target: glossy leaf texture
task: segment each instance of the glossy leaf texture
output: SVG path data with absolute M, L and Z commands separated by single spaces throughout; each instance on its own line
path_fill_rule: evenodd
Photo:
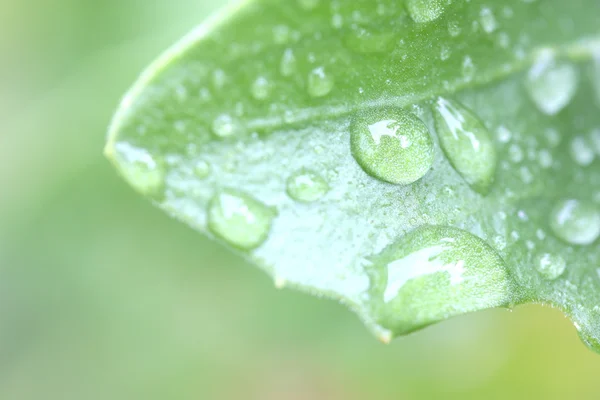
M 106 153 L 127 181 L 170 215 L 225 243 L 272 275 L 278 287 L 288 286 L 341 301 L 355 311 L 383 342 L 456 315 L 492 307 L 510 307 L 530 301 L 561 308 L 574 322 L 585 344 L 600 351 L 600 128 L 600 3 L 596 0 L 470 0 L 251 0 L 232 4 L 166 52 L 144 74 L 124 98 L 110 128 Z

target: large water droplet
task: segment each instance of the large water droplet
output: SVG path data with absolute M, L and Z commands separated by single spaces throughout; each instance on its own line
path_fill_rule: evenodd
M 434 153 L 433 141 L 427 128 L 422 121 L 412 114 L 398 109 L 377 109 L 366 112 L 357 116 L 351 126 L 351 148 L 353 156 L 366 173 L 378 179 L 391 183 L 406 185 L 414 182 L 423 177 L 433 165 Z
M 226 189 L 217 194 L 211 199 L 208 210 L 208 227 L 212 233 L 226 241 L 233 246 L 246 250 L 251 250 L 261 245 L 268 237 L 273 219 L 277 213 L 272 208 L 268 207 L 256 199 L 244 193 L 230 189 Z
M 573 65 L 568 63 L 557 63 L 551 50 L 547 50 L 540 53 L 535 63 L 529 71 L 526 82 L 526 87 L 530 96 L 540 111 L 548 115 L 555 115 L 569 104 L 575 93 L 578 85 L 578 78 L 577 71 Z
M 213 132 L 216 136 L 224 138 L 231 136 L 240 132 L 241 130 L 241 126 L 240 122 L 229 114 L 221 114 L 213 121 L 212 128 Z
M 296 72 L 297 68 L 297 61 L 292 49 L 287 48 L 284 52 L 280 64 L 280 71 L 281 75 L 287 77 L 292 76 Z
M 392 330 L 395 335 L 405 334 L 450 317 L 487 308 L 500 306 L 508 303 L 511 287 L 510 279 L 501 257 L 484 241 L 470 233 L 456 228 L 440 226 L 424 226 L 410 233 L 369 260 L 371 264 L 368 268 L 371 278 L 370 294 L 372 311 L 379 324 L 388 329 Z
M 330 189 L 327 183 L 318 173 L 308 170 L 300 170 L 289 177 L 286 187 L 288 195 L 293 199 L 300 202 L 313 202 L 321 198 Z
M 126 142 L 119 142 L 115 144 L 115 157 L 120 161 L 119 166 L 120 172 L 123 176 L 132 186 L 136 190 L 143 195 L 158 201 L 164 196 L 166 171 L 163 162 L 156 159 L 146 150 L 132 145 Z
M 308 92 L 311 97 L 321 97 L 325 96 L 330 93 L 333 88 L 334 84 L 334 80 L 332 75 L 326 71 L 324 67 L 318 67 L 311 71 L 308 77 L 308 84 L 307 88 Z
M 566 268 L 566 263 L 564 259 L 559 255 L 545 253 L 538 257 L 538 261 L 536 265 L 537 271 L 545 278 L 550 280 L 554 280 L 561 276 L 564 272 Z
M 252 96 L 257 100 L 264 100 L 268 98 L 270 94 L 271 90 L 271 83 L 264 77 L 260 75 L 253 83 L 251 89 Z
M 550 225 L 556 236 L 569 243 L 577 245 L 588 245 L 597 240 L 600 235 L 600 212 L 593 204 L 586 202 L 573 199 L 568 199 L 560 202 L 556 205 L 551 214 Z
M 456 170 L 474 190 L 486 194 L 493 182 L 497 161 L 497 156 L 493 143 L 493 139 L 490 133 L 479 119 L 468 109 L 457 102 L 448 100 L 441 97 L 437 100 L 434 113 L 437 131 L 441 146 L 452 165 Z
M 486 33 L 490 33 L 494 32 L 497 28 L 497 22 L 492 10 L 488 7 L 484 7 L 480 12 L 480 21 L 481 25 Z
M 445 10 L 447 2 L 444 0 L 407 0 L 406 5 L 409 14 L 414 21 L 418 23 L 423 23 L 433 21 L 439 18 Z

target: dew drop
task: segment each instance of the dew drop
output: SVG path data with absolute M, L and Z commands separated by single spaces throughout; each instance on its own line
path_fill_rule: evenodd
M 300 7 L 306 10 L 312 10 L 316 8 L 319 4 L 320 0 L 297 0 Z
M 352 50 L 359 53 L 383 53 L 391 51 L 395 44 L 396 38 L 394 32 L 377 29 L 361 27 L 355 27 L 345 38 L 345 45 Z
M 254 99 L 259 100 L 266 100 L 270 96 L 271 88 L 271 83 L 264 77 L 260 75 L 253 83 L 251 89 L 252 95 Z
M 497 28 L 497 22 L 495 17 L 491 9 L 487 7 L 481 9 L 479 22 L 487 34 L 494 32 Z
M 273 28 L 273 37 L 276 44 L 284 44 L 288 42 L 289 42 L 290 36 L 290 28 L 286 25 L 278 25 Z
M 578 245 L 588 245 L 594 242 L 600 235 L 600 212 L 593 204 L 586 202 L 573 199 L 568 199 L 560 202 L 556 205 L 551 214 L 550 225 L 555 235 L 561 239 L 571 244 Z
M 211 172 L 211 168 L 209 163 L 203 160 L 199 160 L 194 166 L 194 174 L 200 179 L 205 179 L 209 176 Z
M 448 24 L 448 32 L 451 37 L 456 37 L 461 33 L 461 29 L 459 23 L 456 21 L 450 21 Z
M 561 276 L 564 272 L 566 268 L 566 263 L 562 256 L 546 253 L 538 257 L 536 268 L 539 273 L 545 278 L 549 280 L 554 280 Z
M 251 250 L 261 245 L 268 237 L 276 212 L 251 196 L 233 189 L 225 189 L 211 199 L 208 209 L 208 226 L 211 232 L 235 247 L 246 250 Z
M 126 142 L 119 142 L 115 144 L 116 157 L 120 161 L 119 166 L 120 172 L 126 181 L 137 191 L 141 194 L 158 201 L 164 197 L 166 172 L 165 167 L 163 162 L 154 158 L 147 150 L 132 145 Z
M 571 145 L 571 155 L 576 163 L 582 166 L 588 166 L 593 163 L 595 158 L 595 154 L 594 150 L 591 145 L 585 137 L 581 136 L 577 136 L 572 140 Z
M 476 236 L 463 230 L 451 227 L 426 225 L 413 231 L 368 260 L 370 265 L 366 267 L 371 279 L 370 293 L 373 314 L 382 326 L 393 331 L 395 335 L 405 334 L 450 317 L 486 308 L 506 305 L 509 300 L 511 285 L 507 270 L 501 258 L 492 247 Z
M 493 139 L 490 133 L 479 119 L 469 110 L 457 102 L 439 97 L 434 108 L 435 123 L 441 146 L 453 167 L 473 189 L 482 194 L 487 193 L 493 181 L 497 163 L 497 157 L 493 143 Z
M 551 167 L 553 163 L 553 159 L 552 154 L 547 150 L 543 149 L 539 151 L 538 158 L 540 166 L 544 169 L 547 169 Z
M 556 63 L 552 50 L 547 50 L 541 52 L 538 56 L 535 63 L 529 71 L 526 80 L 526 87 L 529 95 L 540 111 L 548 115 L 555 115 L 570 103 L 577 89 L 578 83 L 577 71 L 573 65 L 568 63 Z
M 280 72 L 282 76 L 286 77 L 290 77 L 296 72 L 297 68 L 297 61 L 292 49 L 287 48 L 284 52 L 280 64 Z
M 319 67 L 312 70 L 308 76 L 308 80 L 307 89 L 310 96 L 316 98 L 325 96 L 329 94 L 333 88 L 334 84 L 334 80 L 331 74 L 326 71 L 324 67 Z
M 476 68 L 472 60 L 469 56 L 467 56 L 463 59 L 462 68 L 462 74 L 464 79 L 468 82 L 470 82 L 474 77 L 476 70 Z
M 436 20 L 444 13 L 447 2 L 444 0 L 406 0 L 406 6 L 410 16 L 416 23 L 424 23 Z
M 241 131 L 241 125 L 239 121 L 230 115 L 226 114 L 220 114 L 213 122 L 212 127 L 213 133 L 217 136 L 222 138 L 229 137 Z
M 356 116 L 351 126 L 351 148 L 353 156 L 364 171 L 373 177 L 391 183 L 405 185 L 415 182 L 424 176 L 433 165 L 434 153 L 433 141 L 427 128 L 421 120 L 412 114 L 402 110 L 383 108 L 369 111 Z
M 293 199 L 297 201 L 306 203 L 313 202 L 319 199 L 328 192 L 329 188 L 328 184 L 320 175 L 313 171 L 304 169 L 297 172 L 290 176 L 287 182 L 286 189 L 289 196 Z

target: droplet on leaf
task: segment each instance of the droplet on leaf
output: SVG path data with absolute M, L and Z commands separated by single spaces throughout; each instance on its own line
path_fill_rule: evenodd
M 562 200 L 556 205 L 551 214 L 550 225 L 556 236 L 569 243 L 576 245 L 588 245 L 597 240 L 600 235 L 600 211 L 591 203 L 586 202 L 574 199 Z

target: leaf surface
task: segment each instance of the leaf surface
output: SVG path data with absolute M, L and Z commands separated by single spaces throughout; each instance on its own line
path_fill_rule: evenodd
M 600 350 L 600 27 L 597 23 L 600 5 L 596 0 L 508 0 L 500 2 L 429 0 L 300 0 L 296 1 L 250 0 L 232 4 L 184 38 L 150 66 L 124 98 L 110 128 L 106 153 L 126 180 L 172 216 L 225 243 L 272 275 L 278 287 L 291 286 L 318 295 L 337 299 L 352 308 L 383 341 L 462 313 L 500 306 L 510 307 L 531 301 L 560 307 L 574 322 L 585 344 Z

